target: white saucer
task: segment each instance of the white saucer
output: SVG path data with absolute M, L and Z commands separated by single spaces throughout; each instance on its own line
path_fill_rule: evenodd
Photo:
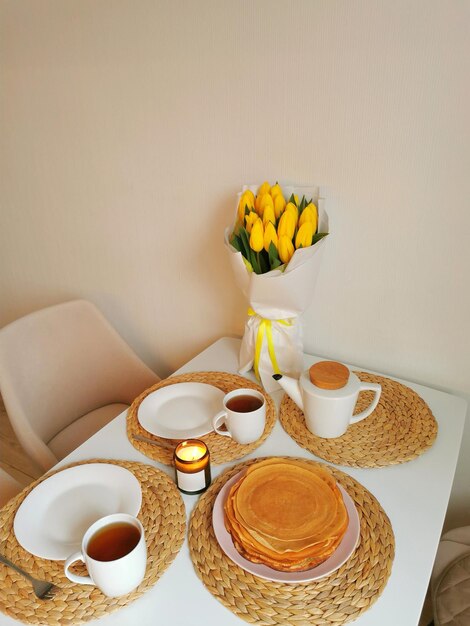
M 119 466 L 105 463 L 90 463 L 65 469 L 44 480 L 28 494 L 18 509 L 14 521 L 14 533 L 21 546 L 33 555 L 47 559 L 64 560 L 74 552 L 80 549 L 82 537 L 89 526 L 101 517 L 115 513 L 127 513 L 135 516 L 140 511 L 142 496 L 140 484 L 132 472 Z
M 212 431 L 212 419 L 223 407 L 224 392 L 210 384 L 187 382 L 165 386 L 151 393 L 143 400 L 138 409 L 137 418 L 142 427 L 150 433 L 163 438 L 176 439 L 183 439 L 199 437 Z
M 244 558 L 236 549 L 229 534 L 224 525 L 224 504 L 231 486 L 235 483 L 246 470 L 242 470 L 227 482 L 216 497 L 213 508 L 213 527 L 216 538 L 221 548 L 229 558 L 243 569 L 261 578 L 272 581 L 290 583 L 309 582 L 325 577 L 341 567 L 354 551 L 357 545 L 360 534 L 360 524 L 357 511 L 352 499 L 342 486 L 338 483 L 349 517 L 349 524 L 343 539 L 331 557 L 319 565 L 311 569 L 299 572 L 286 572 L 278 571 L 264 565 L 254 563 Z

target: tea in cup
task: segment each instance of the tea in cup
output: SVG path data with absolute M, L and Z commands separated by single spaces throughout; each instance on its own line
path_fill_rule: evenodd
M 223 402 L 224 409 L 213 418 L 213 427 L 215 432 L 223 436 L 228 436 L 233 438 L 237 443 L 244 444 L 252 443 L 260 438 L 264 432 L 266 417 L 266 404 L 264 395 L 260 392 L 256 390 L 248 388 L 240 388 L 232 391 L 225 395 Z M 225 429 L 221 428 L 225 424 Z
M 64 572 L 71 581 L 79 584 L 96 585 L 107 597 L 117 597 L 133 591 L 143 580 L 146 569 L 147 553 L 143 526 L 137 518 L 127 514 L 118 513 L 101 518 L 89 527 L 84 536 L 82 542 L 81 551 L 77 552 L 69 557 L 64 564 Z M 89 576 L 79 576 L 69 571 L 70 566 L 77 561 L 85 562 Z

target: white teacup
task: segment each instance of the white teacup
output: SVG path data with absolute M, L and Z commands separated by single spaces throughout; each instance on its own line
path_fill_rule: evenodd
M 264 432 L 266 417 L 266 404 L 264 395 L 256 390 L 247 388 L 240 388 L 226 394 L 223 400 L 224 409 L 215 416 L 212 420 L 214 431 L 223 436 L 231 437 L 237 442 L 241 444 L 247 444 L 258 440 Z M 220 428 L 225 424 L 225 429 Z
M 127 514 L 118 513 L 101 518 L 88 528 L 82 540 L 81 551 L 77 552 L 69 557 L 64 564 L 64 570 L 66 575 L 72 582 L 97 586 L 107 597 L 117 597 L 133 591 L 142 581 L 145 575 L 147 556 L 146 544 L 142 524 L 137 518 Z M 89 576 L 79 576 L 69 571 L 70 566 L 77 561 L 83 561 L 86 565 Z

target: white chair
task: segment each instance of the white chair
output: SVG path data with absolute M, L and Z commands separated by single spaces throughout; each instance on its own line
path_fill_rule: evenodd
M 7 502 L 21 491 L 23 487 L 18 481 L 9 474 L 2 468 L 0 466 L 0 508 L 2 508 Z
M 144 364 L 93 304 L 84 300 L 75 300 L 38 311 L 17 320 L 0 330 L 0 391 L 13 428 L 22 447 L 45 472 L 129 406 L 140 393 L 161 379 Z

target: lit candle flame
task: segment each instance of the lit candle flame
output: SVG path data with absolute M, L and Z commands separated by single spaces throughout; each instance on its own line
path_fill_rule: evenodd
M 187 461 L 196 461 L 202 458 L 205 453 L 205 449 L 201 446 L 195 444 L 191 444 L 183 442 L 180 448 L 177 452 L 177 456 L 182 460 Z

